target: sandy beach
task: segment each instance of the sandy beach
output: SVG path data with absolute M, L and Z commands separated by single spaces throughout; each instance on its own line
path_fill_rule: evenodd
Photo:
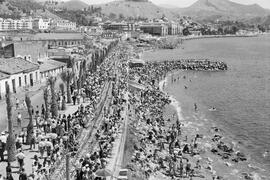
M 193 101 L 189 103 L 194 110 L 187 112 L 183 112 L 181 103 L 186 103 L 177 101 L 177 99 L 167 92 L 172 88 L 174 83 L 180 83 L 179 79 L 184 78 L 179 75 L 179 70 L 164 72 L 155 69 L 147 68 L 152 71 L 147 73 L 153 76 L 146 78 L 140 69 L 134 76 L 138 79 L 143 79 L 143 82 L 139 82 L 152 88 L 153 93 L 161 95 L 152 97 L 150 92 L 150 102 L 159 97 L 168 99 L 170 103 L 160 106 L 154 107 L 154 104 L 150 107 L 143 105 L 145 114 L 136 112 L 137 108 L 141 109 L 140 105 L 132 104 L 135 111 L 129 125 L 128 137 L 126 142 L 125 155 L 123 163 L 127 168 L 131 170 L 130 179 L 149 179 L 153 180 L 164 179 L 208 179 L 206 180 L 219 179 L 234 180 L 249 179 L 258 180 L 263 179 L 268 180 L 269 172 L 254 161 L 250 157 L 246 150 L 240 144 L 236 142 L 221 128 L 213 121 L 206 118 L 204 112 L 197 108 L 193 107 Z M 162 144 L 166 148 L 160 151 L 158 157 L 162 159 L 162 163 L 155 158 L 156 152 L 160 148 L 160 144 L 154 142 L 157 140 L 151 141 L 145 140 L 145 138 L 152 138 L 153 127 L 157 126 L 165 138 L 166 132 L 170 134 L 180 121 L 180 132 L 173 141 L 173 145 L 168 141 Z M 146 114 L 159 110 L 164 114 L 159 116 L 166 121 L 162 127 L 153 122 L 145 122 Z M 166 54 L 156 51 L 155 53 L 155 62 L 179 60 L 174 54 L 170 55 L 170 50 L 166 50 Z M 141 95 L 134 93 L 134 102 L 139 101 Z M 184 95 L 185 88 L 183 83 L 183 89 L 177 91 L 179 96 Z M 156 113 L 154 113 L 150 119 L 154 121 Z M 162 75 L 157 78 L 157 71 Z M 185 169 L 190 166 L 192 171 Z M 155 84 L 149 86 L 149 81 Z M 155 76 L 150 73 L 155 71 Z M 184 152 L 186 147 L 188 147 L 187 152 Z M 146 59 L 151 62 L 151 58 Z M 178 147 L 174 144 L 176 141 Z M 172 154 L 171 147 L 174 151 Z M 161 54 L 157 57 L 156 54 Z M 184 167 L 181 171 L 181 166 Z M 162 59 L 166 56 L 168 58 Z
M 199 140 L 198 146 L 201 147 L 201 154 L 191 159 L 194 166 L 199 159 L 203 169 L 203 174 L 205 175 L 205 179 L 212 179 L 215 175 L 222 179 L 252 179 L 256 180 L 263 179 L 268 179 L 267 171 L 261 168 L 253 161 L 247 157 L 247 161 L 237 163 L 230 160 L 230 158 L 225 158 L 217 154 L 212 152 L 211 150 L 217 147 L 217 142 L 212 141 L 216 137 L 220 137 L 228 146 L 232 146 L 236 153 L 241 150 L 243 153 L 244 149 L 240 147 L 232 140 L 234 139 L 227 138 L 222 129 L 219 129 L 215 123 L 210 121 L 206 119 L 203 113 L 199 112 L 195 112 L 189 116 L 184 116 L 182 112 L 181 106 L 181 102 L 179 102 L 172 96 L 170 96 L 171 104 L 167 106 L 164 112 L 166 118 L 176 119 L 175 114 L 177 114 L 179 120 L 181 120 L 182 125 L 183 129 L 182 140 L 184 141 L 185 137 L 188 137 L 186 142 L 191 143 L 191 140 L 198 134 L 202 135 L 203 138 Z M 162 91 L 166 94 L 166 89 L 172 74 L 171 74 L 165 78 L 167 79 L 160 81 L 159 86 Z M 183 94 L 180 89 L 178 92 Z M 259 174 L 265 174 L 261 176 Z

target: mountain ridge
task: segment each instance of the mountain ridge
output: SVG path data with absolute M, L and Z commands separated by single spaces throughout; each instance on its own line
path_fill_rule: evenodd
M 119 1 L 114 1 L 107 3 L 93 5 L 96 7 L 101 7 L 102 9 L 102 13 L 109 15 L 113 13 L 117 15 L 121 14 L 125 16 L 126 17 L 131 17 L 135 18 L 140 17 L 145 17 L 150 19 L 163 17 L 164 15 L 170 19 L 175 19 L 177 13 L 173 12 L 168 9 L 160 7 L 149 1 L 145 2 L 130 1 L 122 0 L 117 0 Z
M 270 15 L 270 10 L 262 8 L 262 7 L 257 4 L 245 5 L 227 0 L 199 0 L 187 8 L 179 8 L 174 11 L 178 11 L 181 15 L 184 15 L 191 16 L 197 20 L 202 21 L 210 19 L 235 20 L 247 20 L 251 18 L 258 17 L 264 17 L 268 15 Z

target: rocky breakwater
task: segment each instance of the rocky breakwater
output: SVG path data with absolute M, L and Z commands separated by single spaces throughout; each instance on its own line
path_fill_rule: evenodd
M 163 71 L 165 70 L 166 72 L 174 70 L 187 70 L 206 71 L 224 71 L 228 69 L 228 67 L 226 63 L 219 61 L 211 61 L 207 59 L 181 59 L 179 60 L 174 60 L 159 62 L 151 63 L 155 66 L 160 66 L 160 69 L 161 67 Z

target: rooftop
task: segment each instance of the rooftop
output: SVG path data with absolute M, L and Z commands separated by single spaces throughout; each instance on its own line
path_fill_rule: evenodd
M 65 67 L 67 64 L 66 63 L 53 60 L 48 60 L 46 61 L 42 64 L 40 66 L 40 71 L 41 73 L 44 72 L 56 69 L 63 67 Z
M 9 76 L 10 75 L 0 72 L 0 80 L 5 79 L 7 79 Z
M 33 37 L 34 40 L 64 40 L 68 39 L 81 40 L 83 39 L 83 35 L 79 33 L 37 33 L 39 34 L 35 34 Z
M 28 61 L 21 58 L 0 58 L 0 72 L 5 73 L 9 75 L 21 73 L 27 73 L 39 69 L 39 67 L 38 65 Z

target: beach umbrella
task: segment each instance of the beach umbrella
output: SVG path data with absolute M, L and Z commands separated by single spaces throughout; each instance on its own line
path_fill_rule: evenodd
M 106 169 L 100 169 L 95 172 L 95 173 L 97 177 L 107 177 L 112 176 L 112 172 L 110 170 Z
M 49 141 L 45 141 L 45 146 L 48 147 L 52 147 L 54 145 Z

